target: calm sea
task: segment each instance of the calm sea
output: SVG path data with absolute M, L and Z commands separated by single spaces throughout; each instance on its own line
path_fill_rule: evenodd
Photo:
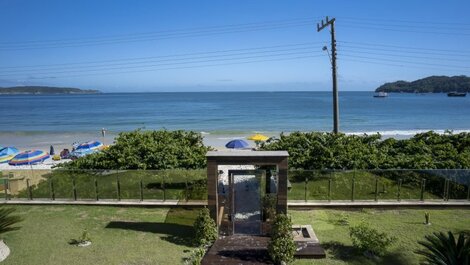
M 126 131 L 138 128 L 153 129 L 182 129 L 215 134 L 229 135 L 238 133 L 267 132 L 271 133 L 314 130 L 321 131 L 332 131 L 332 107 L 331 92 L 215 92 L 213 93 L 113 93 L 93 95 L 6 95 L 0 96 L 0 133 L 20 133 L 28 134 L 54 132 L 97 132 L 103 127 L 112 132 Z M 372 98 L 373 92 L 341 92 L 340 97 L 340 130 L 348 133 L 369 132 L 381 132 L 385 134 L 411 134 L 423 130 L 470 130 L 470 97 L 458 98 L 450 98 L 443 94 L 392 94 L 385 98 Z

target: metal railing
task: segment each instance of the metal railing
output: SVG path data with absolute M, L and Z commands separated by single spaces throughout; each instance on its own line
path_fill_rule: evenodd
M 202 201 L 207 200 L 206 169 L 194 170 L 175 169 L 171 170 L 68 170 L 56 169 L 54 170 L 4 170 L 0 172 L 0 192 L 4 192 L 4 200 L 69 200 L 78 201 L 82 200 L 95 201 L 107 200 L 164 201 L 170 200 L 189 201 Z M 289 170 L 289 185 L 288 198 L 290 202 L 366 201 L 470 201 L 470 170 Z

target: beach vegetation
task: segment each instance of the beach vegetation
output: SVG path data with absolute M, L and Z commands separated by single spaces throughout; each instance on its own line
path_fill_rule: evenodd
M 426 235 L 424 241 L 417 242 L 424 248 L 416 251 L 416 253 L 424 257 L 425 261 L 423 264 L 432 265 L 455 265 L 459 264 L 466 265 L 470 264 L 470 238 L 463 233 L 459 234 L 458 238 L 455 238 L 454 234 L 450 230 L 447 234 L 442 232 L 436 232 L 431 235 Z
M 288 134 L 281 134 L 279 140 L 263 143 L 260 148 L 262 150 L 287 150 L 289 154 L 289 166 L 292 168 L 308 170 L 319 169 L 415 169 L 463 169 L 470 168 L 470 133 L 461 133 L 455 134 L 449 131 L 444 134 L 440 134 L 431 131 L 418 134 L 408 139 L 396 139 L 392 138 L 382 139 L 381 134 L 365 135 L 352 135 L 317 132 L 295 132 Z
M 105 150 L 82 157 L 72 162 L 60 165 L 69 169 L 150 169 L 173 169 L 178 168 L 193 169 L 204 168 L 206 164 L 206 152 L 212 149 L 210 147 L 204 146 L 201 134 L 195 132 L 182 130 L 172 131 L 167 130 L 147 131 L 138 129 L 130 132 L 121 132 L 115 140 L 115 143 Z
M 276 214 L 272 225 L 271 236 L 268 246 L 268 252 L 271 258 L 276 264 L 280 264 L 284 263 L 288 264 L 294 260 L 294 255 L 296 251 L 296 246 L 293 238 L 292 231 L 292 222 L 290 217 L 285 214 Z

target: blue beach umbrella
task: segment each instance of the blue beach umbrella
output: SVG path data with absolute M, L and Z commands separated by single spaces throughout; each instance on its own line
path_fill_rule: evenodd
M 0 163 L 5 163 L 11 160 L 15 155 L 19 153 L 19 150 L 13 147 L 6 147 L 2 149 L 0 149 Z
M 86 149 L 95 150 L 99 149 L 103 147 L 103 144 L 101 142 L 97 141 L 88 141 L 90 142 L 83 143 L 77 146 L 76 150 L 81 150 Z
M 49 154 L 43 151 L 39 150 L 29 150 L 31 151 L 26 151 L 18 154 L 9 161 L 9 165 L 17 166 L 22 165 L 29 165 L 42 162 L 46 159 L 50 157 Z
M 235 149 L 244 148 L 248 147 L 250 145 L 245 141 L 240 139 L 236 139 L 227 143 L 225 146 L 227 148 Z

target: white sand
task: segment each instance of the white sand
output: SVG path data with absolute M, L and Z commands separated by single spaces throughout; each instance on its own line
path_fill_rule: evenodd
M 55 165 L 62 163 L 72 161 L 69 159 L 63 159 L 59 161 L 54 161 L 50 158 L 48 159 L 47 159 L 42 163 L 31 165 L 12 166 L 7 163 L 1 163 L 0 166 L 0 170 L 32 170 L 30 169 L 37 170 L 48 170 L 52 168 Z

